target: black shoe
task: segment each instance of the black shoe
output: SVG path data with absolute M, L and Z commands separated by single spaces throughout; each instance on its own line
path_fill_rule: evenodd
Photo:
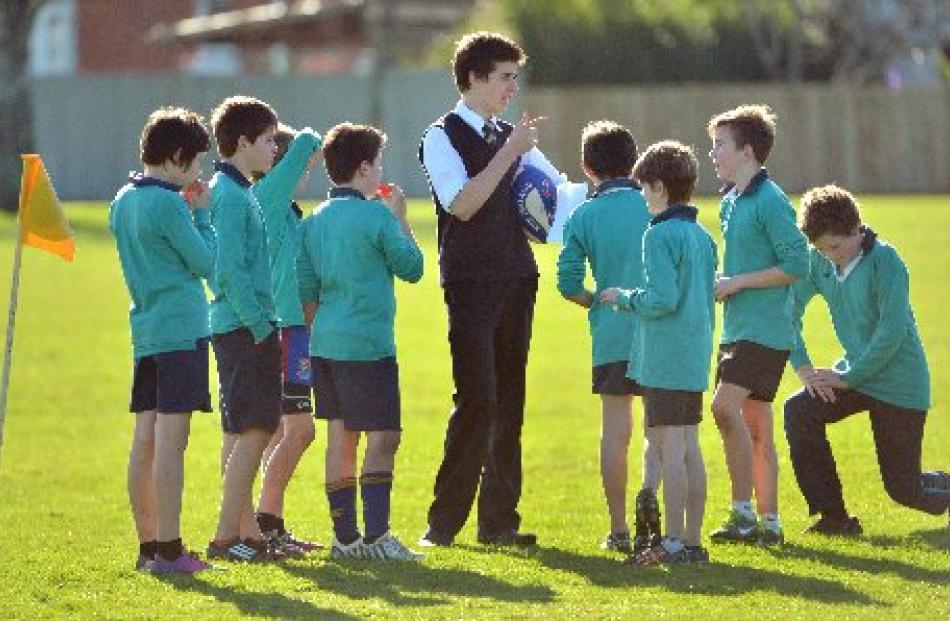
M 863 530 L 857 517 L 852 516 L 844 519 L 826 516 L 823 516 L 805 531 L 807 533 L 829 536 L 855 537 L 862 534 Z
M 417 544 L 421 547 L 436 547 L 434 546 L 446 547 L 451 546 L 455 537 L 447 535 L 436 530 L 430 526 L 422 536 Z
M 489 535 L 479 533 L 477 537 L 477 541 L 482 544 L 489 545 L 526 547 L 536 545 L 537 541 L 537 536 L 533 533 L 522 533 L 513 529 Z
M 650 547 L 658 545 L 662 539 L 660 521 L 661 516 L 658 501 L 654 490 L 650 488 L 643 488 L 637 495 L 635 503 L 635 542 L 644 542 Z

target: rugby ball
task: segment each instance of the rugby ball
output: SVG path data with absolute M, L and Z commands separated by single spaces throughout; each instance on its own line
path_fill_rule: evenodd
M 557 202 L 557 187 L 553 179 L 534 166 L 525 165 L 517 173 L 513 182 L 513 191 L 516 215 L 525 233 L 532 242 L 545 243 L 555 218 Z

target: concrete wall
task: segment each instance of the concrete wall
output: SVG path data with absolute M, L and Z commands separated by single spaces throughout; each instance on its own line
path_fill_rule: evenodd
M 138 146 L 142 125 L 150 112 L 163 105 L 184 105 L 209 117 L 212 108 L 226 96 L 237 93 L 260 97 L 273 105 L 283 121 L 296 127 L 310 125 L 322 133 L 341 121 L 368 122 L 371 92 L 367 81 L 352 77 L 311 79 L 275 77 L 253 77 L 212 79 L 181 75 L 112 75 L 75 78 L 53 78 L 36 81 L 33 89 L 36 148 L 43 157 L 60 197 L 69 200 L 101 200 L 111 198 L 127 177 L 129 171 L 139 169 Z M 389 138 L 384 157 L 384 177 L 399 183 L 413 196 L 427 195 L 427 185 L 415 154 L 424 128 L 453 105 L 458 97 L 448 72 L 402 72 L 390 74 L 379 87 L 382 95 L 383 127 Z M 325 174 L 316 170 L 306 197 L 324 196 L 328 185 Z M 210 176 L 213 148 L 205 165 L 205 177 Z
M 674 138 L 695 146 L 701 165 L 700 192 L 711 193 L 718 187 L 707 154 L 710 144 L 704 127 L 712 114 L 744 102 L 767 102 L 779 115 L 778 139 L 768 166 L 782 185 L 794 193 L 813 185 L 836 181 L 858 192 L 950 192 L 950 86 L 893 92 L 883 88 L 854 89 L 819 85 L 797 86 L 774 85 L 686 86 L 671 87 L 525 88 L 519 102 L 527 112 L 551 117 L 541 130 L 541 145 L 552 161 L 574 179 L 580 179 L 579 140 L 581 129 L 590 120 L 609 118 L 631 126 L 641 148 L 661 138 Z M 235 93 L 258 96 L 274 104 L 283 121 L 298 127 L 310 125 L 322 132 L 340 121 L 368 122 L 372 84 L 357 77 L 320 78 L 256 77 L 213 79 L 181 75 L 110 75 L 43 79 L 33 85 L 37 150 L 42 154 L 62 199 L 101 200 L 111 197 L 130 171 L 138 168 L 138 139 L 146 115 L 159 105 L 182 104 L 208 114 L 222 98 Z M 427 196 L 427 187 L 415 154 L 425 126 L 452 106 L 458 97 L 448 71 L 432 72 L 391 72 L 379 86 L 383 124 L 390 141 L 384 157 L 385 178 L 401 183 L 411 196 Z M 323 196 L 327 186 L 325 175 L 315 172 L 306 198 Z M 515 119 L 519 111 L 512 109 L 507 116 Z

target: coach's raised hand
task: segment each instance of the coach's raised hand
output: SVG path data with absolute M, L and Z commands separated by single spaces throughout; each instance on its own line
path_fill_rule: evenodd
M 545 117 L 532 118 L 525 114 L 515 126 L 505 143 L 496 153 L 487 166 L 466 184 L 458 194 L 448 210 L 454 217 L 466 221 L 473 217 L 484 205 L 515 161 L 521 156 L 537 146 L 538 124 L 544 121 Z
M 546 117 L 536 117 L 532 118 L 523 113 L 522 117 L 514 127 L 503 149 L 514 154 L 512 158 L 517 157 L 526 153 L 537 146 L 538 142 L 538 128 L 539 124 L 546 120 Z

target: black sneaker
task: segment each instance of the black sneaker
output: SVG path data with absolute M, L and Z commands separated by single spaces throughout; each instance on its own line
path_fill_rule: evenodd
M 691 564 L 707 564 L 709 561 L 709 554 L 707 549 L 701 546 L 685 546 L 684 550 L 685 552 L 685 562 Z
M 863 530 L 857 517 L 853 516 L 844 519 L 827 516 L 823 516 L 805 531 L 807 533 L 828 536 L 855 537 L 862 534 Z
M 276 550 L 270 549 L 266 542 L 259 542 L 248 539 L 235 539 L 230 542 L 219 544 L 213 541 L 209 543 L 206 555 L 209 560 L 223 560 L 239 562 L 258 563 L 278 561 L 284 559 L 285 555 Z
M 677 565 L 688 563 L 686 547 L 684 547 L 676 552 L 670 552 L 661 544 L 649 548 L 640 554 L 631 556 L 623 563 L 627 565 L 640 566 Z
M 638 492 L 635 503 L 635 527 L 634 550 L 645 550 L 659 544 L 662 539 L 660 521 L 661 515 L 657 498 L 653 488 L 643 488 Z
M 477 537 L 477 542 L 486 545 L 526 547 L 536 545 L 537 541 L 537 536 L 533 533 L 523 533 L 513 529 L 492 534 L 485 534 L 479 533 Z
M 622 532 L 618 533 L 611 533 L 607 535 L 601 544 L 601 549 L 621 552 L 629 555 L 633 553 L 633 549 L 629 532 Z
M 454 540 L 454 537 L 445 534 L 429 526 L 418 542 L 419 547 L 446 547 L 451 546 Z

